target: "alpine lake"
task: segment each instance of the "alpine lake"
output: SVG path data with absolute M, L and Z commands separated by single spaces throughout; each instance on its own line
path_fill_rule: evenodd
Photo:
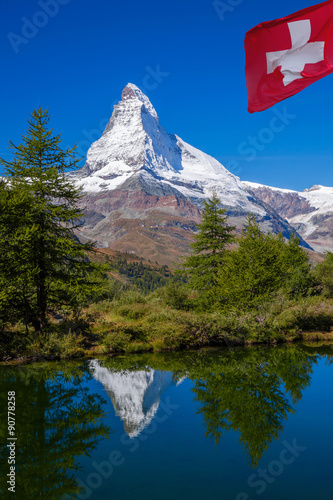
M 1 498 L 35 499 L 156 500 L 333 500 L 333 344 L 303 344 L 283 346 L 211 349 L 196 351 L 139 354 L 63 362 L 47 362 L 16 366 L 0 366 L 1 401 Z M 15 392 L 15 493 L 8 490 L 10 443 L 7 418 L 8 393 Z

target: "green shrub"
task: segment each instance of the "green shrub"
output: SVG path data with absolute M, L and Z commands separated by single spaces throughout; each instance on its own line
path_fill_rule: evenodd
M 154 339 L 152 343 L 153 349 L 154 351 L 158 351 L 165 350 L 167 346 L 166 345 L 163 339 Z
M 111 332 L 110 332 L 103 338 L 102 343 L 109 351 L 116 352 L 123 352 L 128 345 L 131 339 L 129 335 L 122 331 L 113 331 Z
M 321 289 L 326 297 L 333 297 L 333 252 L 325 252 L 325 260 L 317 265 L 314 269 L 313 273 L 318 282 Z
M 330 331 L 333 326 L 333 304 L 319 297 L 310 297 L 301 300 L 301 301 L 289 304 L 276 318 L 279 329 L 288 332 L 294 331 L 292 332 L 310 331 L 314 330 L 321 331 Z
M 90 313 L 96 317 L 109 312 L 112 311 L 113 307 L 113 302 L 109 300 L 105 300 L 92 304 L 91 305 L 89 309 Z
M 140 319 L 145 316 L 148 311 L 148 309 L 146 305 L 142 304 L 138 303 L 140 304 L 133 304 L 118 306 L 116 309 L 116 311 L 120 316 L 125 317 L 132 320 L 136 320 Z
M 143 342 L 136 341 L 129 343 L 126 347 L 126 352 L 131 353 L 135 353 L 151 351 L 153 348 L 151 344 L 146 342 Z
M 190 310 L 191 302 L 189 298 L 189 293 L 187 287 L 178 283 L 174 282 L 170 282 L 163 290 L 164 294 L 164 300 L 166 304 L 178 310 Z
M 82 346 L 84 340 L 83 336 L 72 333 L 62 334 L 58 332 L 52 332 L 46 337 L 38 336 L 29 342 L 26 351 L 27 355 L 35 357 L 43 357 L 47 359 L 66 359 L 78 357 L 82 357 L 84 353 Z
M 141 293 L 135 290 L 126 290 L 120 297 L 119 296 L 115 302 L 116 305 L 127 304 L 125 305 L 138 304 L 142 304 L 146 303 L 146 297 Z

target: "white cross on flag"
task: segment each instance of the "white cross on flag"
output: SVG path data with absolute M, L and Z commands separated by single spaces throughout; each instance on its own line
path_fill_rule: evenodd
M 246 64 L 245 70 L 247 83 L 248 99 L 248 112 L 262 111 L 291 96 L 333 71 L 333 0 L 329 1 L 307 8 L 283 18 L 274 21 L 261 23 L 246 33 L 245 40 Z

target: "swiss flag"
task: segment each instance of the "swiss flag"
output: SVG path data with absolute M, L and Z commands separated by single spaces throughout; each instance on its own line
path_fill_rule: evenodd
M 307 8 L 283 18 L 274 21 L 261 23 L 246 33 L 245 40 L 246 64 L 245 70 L 247 83 L 248 99 L 248 109 L 250 113 L 264 110 L 285 99 L 295 94 L 314 82 L 333 71 L 333 0 L 329 0 L 320 4 Z

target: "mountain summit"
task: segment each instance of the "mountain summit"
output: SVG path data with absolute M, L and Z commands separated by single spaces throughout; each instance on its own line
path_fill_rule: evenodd
M 224 205 L 255 213 L 264 216 L 266 211 L 252 197 L 238 178 L 232 174 L 215 159 L 191 146 L 177 136 L 168 134 L 160 124 L 158 116 L 148 97 L 134 84 L 127 84 L 122 93 L 122 99 L 115 107 L 111 118 L 101 138 L 93 143 L 87 154 L 85 171 L 87 175 L 81 179 L 80 183 L 86 192 L 98 192 L 117 188 L 131 177 L 140 178 L 146 184 L 160 188 L 162 185 L 165 192 L 173 192 L 176 188 L 177 194 L 191 198 L 206 199 L 215 190 Z
M 158 116 L 148 97 L 134 84 L 129 83 L 123 90 L 121 101 L 115 106 L 111 117 L 100 139 L 93 143 L 88 152 L 85 167 L 72 175 L 87 194 L 84 201 L 87 215 L 83 232 L 85 236 L 96 240 L 100 246 L 109 246 L 117 250 L 132 252 L 157 261 L 170 264 L 181 253 L 187 253 L 195 226 L 200 220 L 200 212 L 204 201 L 215 191 L 222 203 L 227 209 L 231 224 L 241 227 L 247 214 L 253 212 L 264 230 L 276 232 L 280 231 L 286 236 L 295 231 L 272 209 L 250 192 L 249 188 L 215 159 L 190 145 L 177 136 L 167 133 L 160 124 Z

